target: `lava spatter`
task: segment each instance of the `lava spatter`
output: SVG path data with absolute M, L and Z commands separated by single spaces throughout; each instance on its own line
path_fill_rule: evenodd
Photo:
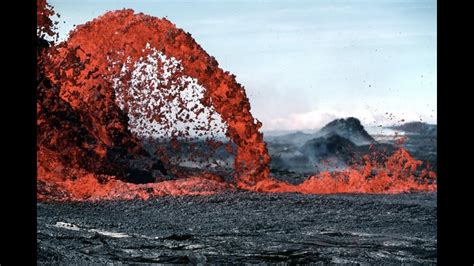
M 103 78 L 112 78 L 117 77 L 117 68 L 112 67 L 110 62 L 114 61 L 115 65 L 122 64 L 121 69 L 128 62 L 139 62 L 150 55 L 150 51 L 147 47 L 160 52 L 168 58 L 179 62 L 179 73 L 160 73 L 164 76 L 169 74 L 171 79 L 188 79 L 196 84 L 193 88 L 204 87 L 202 104 L 214 110 L 226 126 L 226 135 L 236 145 L 235 166 L 235 178 L 250 185 L 265 178 L 269 172 L 268 164 L 270 160 L 263 138 L 262 134 L 258 131 L 261 125 L 251 114 L 249 101 L 242 86 L 236 82 L 235 77 L 219 68 L 216 60 L 205 52 L 194 40 L 190 34 L 186 33 L 167 20 L 135 13 L 131 10 L 122 10 L 108 13 L 84 25 L 79 26 L 71 33 L 69 38 L 66 42 L 66 47 L 80 47 L 89 62 L 84 70 L 78 72 L 75 78 L 77 85 L 69 84 L 65 90 L 70 95 L 72 91 L 78 92 L 76 97 L 67 97 L 69 102 L 91 106 L 95 105 L 96 91 L 91 88 L 108 89 Z M 183 91 L 188 86 L 180 86 L 177 90 Z M 146 87 L 137 83 L 136 86 L 142 86 L 137 90 L 142 90 Z M 199 116 L 198 110 L 190 112 Z M 139 109 L 138 105 L 128 109 Z M 66 48 L 59 48 L 61 53 Z M 179 116 L 177 121 L 184 120 Z M 98 78 L 89 78 L 94 76 Z

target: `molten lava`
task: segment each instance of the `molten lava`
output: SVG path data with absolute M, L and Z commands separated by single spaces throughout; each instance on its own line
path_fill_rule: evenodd
M 364 156 L 362 164 L 354 164 L 348 168 L 342 171 L 332 172 L 323 172 L 317 175 L 310 177 L 302 183 L 297 185 L 290 184 L 269 178 L 259 182 L 256 186 L 249 187 L 244 184 L 239 184 L 241 188 L 264 192 L 297 192 L 307 194 L 353 193 L 385 193 L 389 194 L 416 191 L 431 191 L 436 190 L 435 173 L 426 169 L 422 169 L 420 173 L 417 173 L 422 165 L 422 161 L 413 159 L 405 149 L 401 148 L 383 162 L 379 162 L 376 158 L 377 154 L 369 155 Z
M 146 198 L 157 195 L 208 194 L 236 188 L 265 192 L 336 193 L 356 192 L 363 193 L 396 193 L 408 191 L 426 191 L 436 189 L 435 174 L 426 170 L 420 174 L 416 174 L 422 163 L 414 159 L 402 148 L 382 163 L 366 158 L 363 164 L 356 164 L 343 171 L 332 173 L 325 172 L 309 178 L 299 185 L 291 185 L 271 178 L 269 174 L 270 157 L 259 129 L 263 125 L 250 114 L 250 104 L 243 87 L 235 80 L 235 76 L 219 68 L 217 61 L 203 50 L 190 35 L 165 19 L 159 19 L 129 10 L 109 12 L 73 30 L 66 41 L 58 44 L 45 39 L 54 35 L 54 26 L 49 17 L 55 12 L 42 0 L 38 0 L 38 42 L 37 91 L 38 199 L 81 200 Z M 189 140 L 205 131 L 220 132 L 230 140 L 224 147 L 234 154 L 234 178 L 236 185 L 224 182 L 221 177 L 208 173 L 186 173 L 183 179 L 163 181 L 167 170 L 177 176 L 183 176 L 183 172 L 172 165 L 166 155 L 157 151 L 162 157 L 158 159 L 144 149 L 141 137 L 165 134 L 177 151 L 181 140 Z M 212 150 L 225 144 L 210 138 L 207 143 Z

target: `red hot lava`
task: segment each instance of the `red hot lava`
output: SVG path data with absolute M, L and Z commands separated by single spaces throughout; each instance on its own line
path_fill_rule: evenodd
M 252 187 L 240 186 L 245 189 L 266 192 L 297 192 L 307 194 L 353 193 L 384 193 L 388 194 L 417 191 L 431 191 L 436 190 L 437 186 L 435 182 L 436 177 L 435 173 L 426 169 L 422 169 L 421 173 L 417 173 L 422 165 L 422 161 L 413 159 L 405 149 L 401 148 L 383 162 L 379 162 L 375 158 L 376 154 L 372 156 L 368 155 L 364 156 L 363 162 L 360 164 L 355 163 L 346 169 L 341 171 L 331 172 L 326 171 L 314 176 L 310 177 L 302 183 L 297 185 L 293 185 L 269 178 L 260 182 L 255 186 Z
M 53 24 L 49 18 L 54 13 L 45 1 L 38 0 L 38 29 L 39 33 L 37 78 L 38 82 L 37 112 L 38 116 L 38 200 L 56 199 L 78 200 L 147 198 L 154 195 L 208 194 L 235 188 L 266 192 L 341 193 L 349 192 L 372 193 L 396 193 L 408 191 L 426 191 L 436 189 L 435 175 L 427 170 L 415 179 L 415 171 L 422 165 L 401 148 L 384 163 L 376 162 L 367 157 L 362 165 L 354 165 L 343 171 L 332 173 L 326 172 L 309 178 L 300 185 L 291 185 L 271 178 L 269 174 L 270 157 L 259 129 L 262 125 L 250 114 L 250 105 L 244 89 L 231 74 L 219 68 L 217 61 L 203 50 L 190 35 L 165 19 L 160 19 L 126 10 L 110 12 L 74 29 L 67 40 L 59 44 L 46 41 L 44 36 L 54 36 Z M 162 132 L 169 133 L 173 143 L 180 137 L 190 136 L 189 131 L 212 130 L 211 124 L 223 131 L 235 146 L 234 177 L 236 185 L 225 183 L 220 177 L 210 174 L 189 175 L 186 179 L 157 182 L 159 173 L 153 158 L 144 149 L 138 136 L 147 132 L 151 135 Z M 185 123 L 203 118 L 207 121 L 199 129 L 186 127 Z M 219 142 L 209 141 L 210 146 L 221 146 Z M 178 130 L 174 125 L 182 122 L 184 126 Z M 173 101 L 175 109 L 165 109 Z M 197 102 L 191 100 L 199 95 Z

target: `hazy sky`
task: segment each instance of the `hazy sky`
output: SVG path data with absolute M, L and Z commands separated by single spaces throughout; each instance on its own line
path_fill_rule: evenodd
M 394 1 L 390 0 L 356 1 L 317 0 L 305 1 L 263 1 L 195 0 L 191 1 L 165 0 L 48 0 L 61 15 L 60 34 L 64 37 L 75 24 L 81 24 L 110 10 L 128 8 L 158 17 L 166 17 L 180 28 L 190 33 L 206 51 L 217 59 L 223 69 L 235 73 L 238 82 L 245 86 L 255 117 L 262 121 L 264 130 L 307 129 L 320 127 L 334 118 L 353 116 L 360 118 L 366 125 L 392 124 L 402 119 L 436 123 L 437 55 L 436 1 L 414 0 Z

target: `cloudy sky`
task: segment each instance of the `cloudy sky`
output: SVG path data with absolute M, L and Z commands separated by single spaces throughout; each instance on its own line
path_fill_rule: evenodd
M 263 122 L 263 130 L 287 130 L 319 128 L 334 118 L 353 116 L 360 118 L 365 125 L 373 126 L 394 124 L 403 119 L 436 123 L 437 55 L 436 0 L 366 0 L 350 1 L 328 0 L 295 1 L 223 0 L 141 0 L 48 0 L 61 15 L 59 33 L 64 39 L 75 24 L 81 24 L 110 10 L 128 8 L 158 17 L 166 17 L 179 27 L 191 33 L 199 44 L 219 61 L 221 67 L 235 74 L 238 82 L 244 85 L 250 100 L 254 116 Z

